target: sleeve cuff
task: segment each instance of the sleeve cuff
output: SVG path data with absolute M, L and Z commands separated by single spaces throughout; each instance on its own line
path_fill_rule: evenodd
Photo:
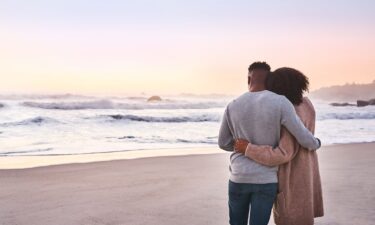
M 319 147 L 318 148 L 322 147 L 321 146 L 321 140 L 318 138 L 316 138 L 319 144 Z

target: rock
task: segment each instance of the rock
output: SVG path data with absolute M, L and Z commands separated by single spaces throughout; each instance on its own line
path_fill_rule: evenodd
M 0 103 L 0 108 L 3 108 L 4 106 L 5 105 Z
M 150 96 L 152 97 L 148 98 L 147 102 L 148 100 L 148 102 L 153 101 L 162 101 L 162 100 L 160 96 Z
M 371 99 L 367 101 L 361 100 L 357 100 L 357 105 L 358 107 L 362 107 L 370 105 L 375 105 L 375 99 Z
M 345 106 L 357 106 L 355 104 L 345 103 L 332 103 L 329 105 L 334 106 L 342 107 Z
M 360 107 L 368 106 L 370 104 L 369 101 L 357 100 L 357 106 Z
M 134 136 L 124 136 L 122 137 L 117 138 L 119 139 L 133 139 L 136 137 Z

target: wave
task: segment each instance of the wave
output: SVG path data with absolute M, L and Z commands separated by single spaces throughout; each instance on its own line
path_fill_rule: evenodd
M 199 144 L 217 144 L 217 138 L 216 140 L 207 138 L 208 139 L 200 140 L 194 140 L 180 139 L 176 139 L 177 143 L 184 143 Z
M 0 124 L 0 126 L 14 126 L 31 125 L 39 125 L 47 123 L 58 123 L 58 121 L 54 119 L 47 117 L 42 117 L 38 116 L 38 117 L 31 118 L 16 122 L 12 122 L 4 123 Z
M 14 155 L 28 153 L 45 152 L 54 150 L 52 149 L 54 148 L 47 148 L 45 149 L 38 149 L 26 150 L 22 151 L 6 152 L 0 152 L 0 156 L 5 156 Z
M 226 103 L 214 102 L 199 102 L 195 103 L 189 102 L 180 102 L 182 103 L 174 102 L 169 102 L 165 103 L 146 103 L 138 104 L 124 103 L 120 103 L 116 106 L 120 109 L 138 110 L 147 109 L 201 109 L 218 108 L 225 107 Z
M 368 113 L 329 113 L 321 115 L 318 115 L 318 120 L 356 120 L 354 119 L 364 120 L 375 119 L 375 113 L 370 112 Z
M 158 136 L 147 137 L 135 136 L 124 136 L 122 137 L 106 137 L 109 139 L 130 140 L 128 141 L 139 143 L 177 143 L 196 144 L 217 144 L 217 138 L 219 137 L 207 137 L 199 139 L 184 139 L 176 138 L 178 139 L 169 138 L 165 138 Z
M 126 120 L 140 122 L 150 122 L 169 123 L 173 123 L 192 122 L 219 122 L 220 120 L 220 116 L 218 115 L 207 115 L 191 116 L 171 117 L 161 117 L 145 116 L 127 115 L 123 115 L 118 114 L 114 115 L 106 115 L 103 117 L 108 117 L 114 120 Z
M 91 109 L 110 109 L 114 108 L 114 104 L 111 101 L 107 100 L 100 100 L 98 101 L 78 102 L 64 102 L 54 103 L 34 102 L 23 102 L 22 105 L 24 106 L 37 108 L 48 109 L 70 110 Z
M 70 94 L 57 94 L 47 95 L 29 94 L 11 94 L 7 95 L 0 95 L 0 99 L 12 100 L 33 99 L 92 99 L 97 97 L 91 96 L 82 95 Z
M 142 102 L 126 103 L 116 103 L 106 99 L 104 100 L 91 101 L 79 102 L 48 102 L 50 103 L 42 102 L 33 102 L 31 101 L 23 102 L 22 105 L 28 107 L 47 109 L 70 110 L 96 109 L 127 109 L 131 110 L 154 109 L 199 109 L 218 108 L 223 107 L 228 103 L 224 102 L 211 101 L 201 102 L 166 101 L 155 103 Z

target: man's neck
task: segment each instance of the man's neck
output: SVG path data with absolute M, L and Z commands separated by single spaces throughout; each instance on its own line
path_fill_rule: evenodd
M 258 92 L 266 90 L 267 89 L 263 86 L 251 86 L 249 90 L 251 92 Z

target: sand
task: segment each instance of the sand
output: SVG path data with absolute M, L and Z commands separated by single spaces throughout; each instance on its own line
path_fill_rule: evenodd
M 123 159 L 131 159 L 166 156 L 192 155 L 203 154 L 221 153 L 225 153 L 225 152 L 216 148 L 206 148 L 192 148 L 170 149 L 137 150 L 101 153 L 77 154 L 58 155 L 28 156 L 16 156 L 0 157 L 0 169 L 17 169 L 39 167 L 44 166 L 57 165 L 77 163 L 82 163 L 104 161 L 109 161 Z
M 64 225 L 82 224 L 87 225 L 103 224 L 108 225 L 136 225 L 140 224 L 171 225 L 194 224 L 221 225 L 228 224 L 227 193 L 229 153 L 224 153 L 216 149 L 196 149 L 193 155 L 183 155 L 184 150 L 175 150 L 174 156 L 148 157 L 144 152 L 130 159 L 113 160 L 103 154 L 78 156 L 77 163 L 39 167 L 34 166 L 62 163 L 68 163 L 68 159 L 54 159 L 49 163 L 39 157 L 26 157 L 19 161 L 14 157 L 4 157 L 0 159 L 1 168 L 10 168 L 12 163 L 2 164 L 11 161 L 15 163 L 14 168 L 21 168 L 24 161 L 24 167 L 35 167 L 24 169 L 0 169 L 0 225 Z M 366 225 L 375 224 L 375 143 L 328 146 L 319 150 L 320 165 L 323 184 L 325 209 L 326 213 L 325 217 L 316 220 L 317 225 Z M 102 159 L 110 161 L 82 163 L 84 156 L 98 160 Z M 203 151 L 206 154 L 195 154 Z

